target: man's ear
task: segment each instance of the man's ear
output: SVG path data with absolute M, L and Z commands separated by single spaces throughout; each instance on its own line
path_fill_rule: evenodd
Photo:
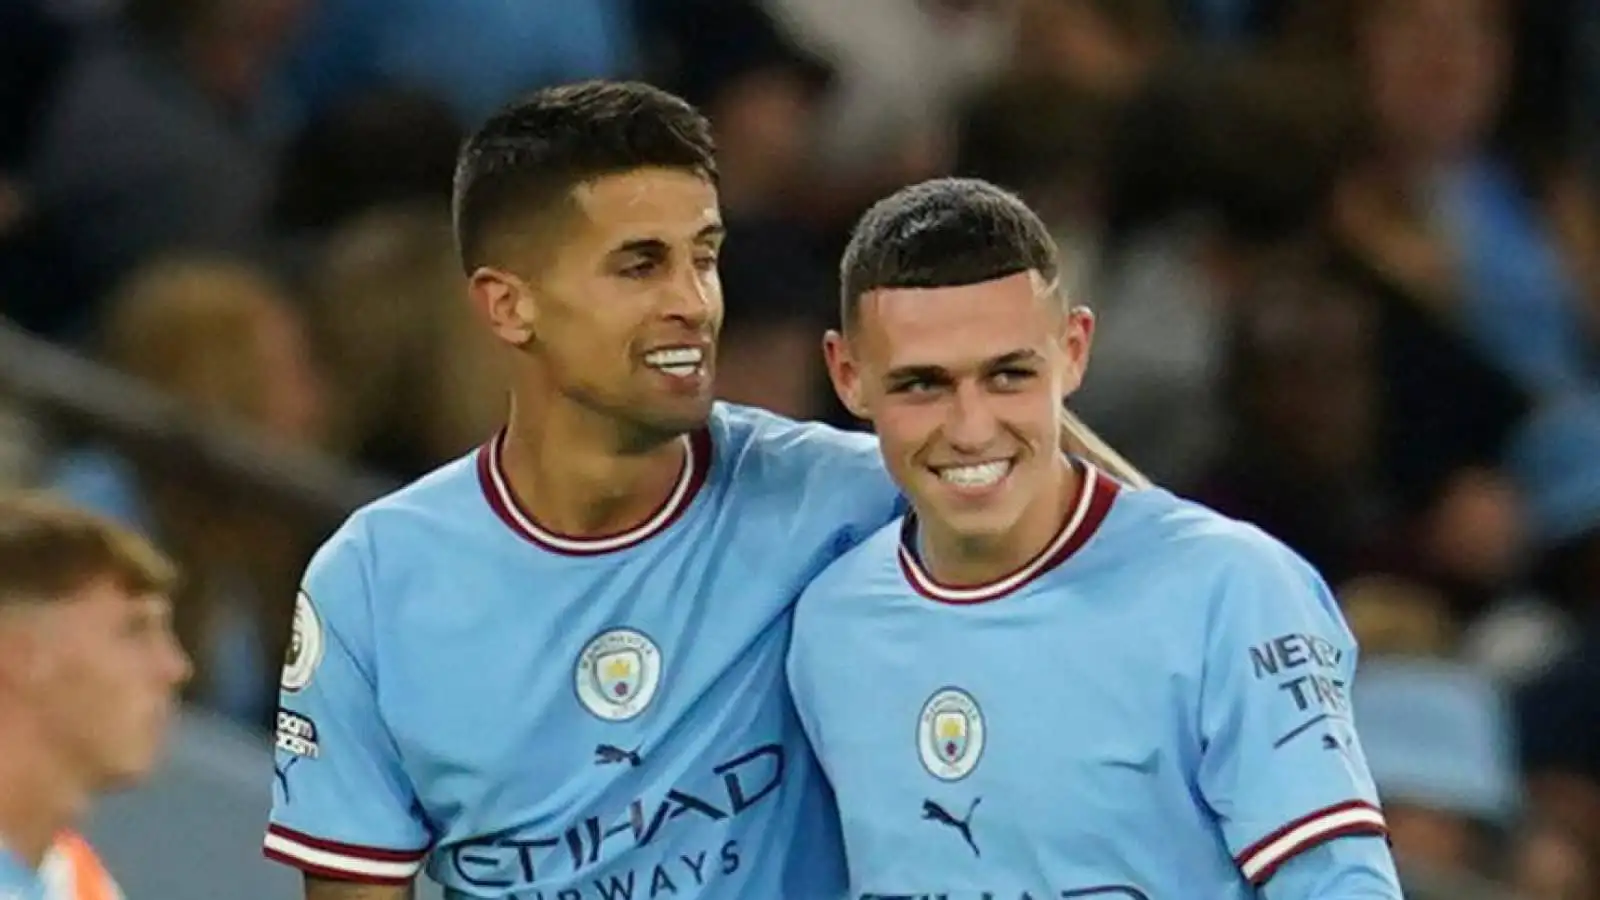
M 856 417 L 864 420 L 869 418 L 869 411 L 863 397 L 860 367 L 854 356 L 848 337 L 837 330 L 829 330 L 823 337 L 823 350 L 830 378 L 841 403 Z
M 511 345 L 521 347 L 532 341 L 537 332 L 538 302 L 534 290 L 521 278 L 503 270 L 490 267 L 481 267 L 472 273 L 469 283 L 469 292 L 474 307 L 500 339 Z
M 1096 322 L 1093 312 L 1086 307 L 1076 306 L 1068 309 L 1062 317 L 1059 331 L 1056 337 L 1059 352 L 1057 356 L 1057 375 L 1062 388 L 1063 398 L 1071 396 L 1081 387 L 1091 355 L 1092 344 Z

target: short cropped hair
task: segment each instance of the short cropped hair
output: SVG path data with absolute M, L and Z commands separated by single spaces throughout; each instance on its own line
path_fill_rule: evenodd
M 110 579 L 121 588 L 135 595 L 171 593 L 178 577 L 173 563 L 141 536 L 106 519 L 37 494 L 0 491 L 0 608 L 14 604 L 51 602 L 66 597 L 100 579 Z
M 574 187 L 593 179 L 647 167 L 683 169 L 716 181 L 715 146 L 708 120 L 684 99 L 640 82 L 590 81 L 539 90 L 502 108 L 466 139 L 458 155 L 453 184 L 453 204 L 456 239 L 463 266 L 468 273 L 489 262 L 497 233 L 566 200 Z
M 984 180 L 965 178 L 939 178 L 907 187 L 873 205 L 857 223 L 841 261 L 841 320 L 847 328 L 856 322 L 862 297 L 880 289 L 952 287 L 983 282 L 1033 270 L 1049 283 L 1057 282 L 1060 266 L 1057 248 L 1044 221 L 1017 196 Z

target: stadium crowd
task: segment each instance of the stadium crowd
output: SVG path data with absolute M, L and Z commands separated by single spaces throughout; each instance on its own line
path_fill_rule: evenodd
M 1414 898 L 1600 900 L 1600 127 L 1600 8 L 1579 0 L 388 0 L 11 0 L 0 5 L 0 317 L 184 400 L 199 419 L 329 455 L 400 481 L 479 445 L 505 413 L 494 351 L 464 302 L 450 229 L 451 172 L 461 135 L 498 105 L 528 87 L 592 77 L 642 77 L 678 92 L 708 112 L 717 130 L 722 200 L 731 233 L 720 269 L 729 306 L 718 380 L 725 398 L 850 425 L 827 387 L 817 338 L 837 316 L 836 262 L 850 221 L 872 200 L 908 182 L 955 171 L 1014 188 L 1050 220 L 1071 269 L 1072 293 L 1098 313 L 1093 365 L 1074 409 L 1159 484 L 1263 527 L 1307 556 L 1333 584 L 1363 648 L 1355 714 Z M 187 575 L 176 622 L 198 668 L 190 699 L 257 728 L 269 722 L 298 573 L 327 526 L 280 515 L 147 450 L 86 435 L 7 399 L 0 381 L 0 482 L 37 483 L 140 528 L 180 561 Z

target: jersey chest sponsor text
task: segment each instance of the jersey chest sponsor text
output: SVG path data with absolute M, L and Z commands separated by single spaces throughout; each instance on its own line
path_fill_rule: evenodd
M 620 808 L 586 816 L 562 829 L 543 832 L 526 828 L 467 840 L 445 848 L 447 869 L 453 878 L 473 887 L 515 891 L 516 900 L 585 900 L 595 897 L 619 900 L 665 896 L 700 888 L 714 879 L 732 875 L 749 862 L 741 856 L 739 821 L 782 787 L 787 757 L 780 743 L 761 745 L 703 769 L 681 783 L 660 792 L 635 797 Z

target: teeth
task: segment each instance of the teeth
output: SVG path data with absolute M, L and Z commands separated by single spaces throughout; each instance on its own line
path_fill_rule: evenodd
M 942 480 L 960 487 L 986 487 L 997 483 L 1008 473 L 1010 466 L 1009 459 L 985 463 L 940 469 L 938 473 Z
M 681 369 L 685 372 L 692 372 L 702 364 L 704 352 L 702 348 L 687 347 L 689 348 L 674 348 L 655 351 L 646 355 L 644 359 L 647 365 L 670 372 Z

